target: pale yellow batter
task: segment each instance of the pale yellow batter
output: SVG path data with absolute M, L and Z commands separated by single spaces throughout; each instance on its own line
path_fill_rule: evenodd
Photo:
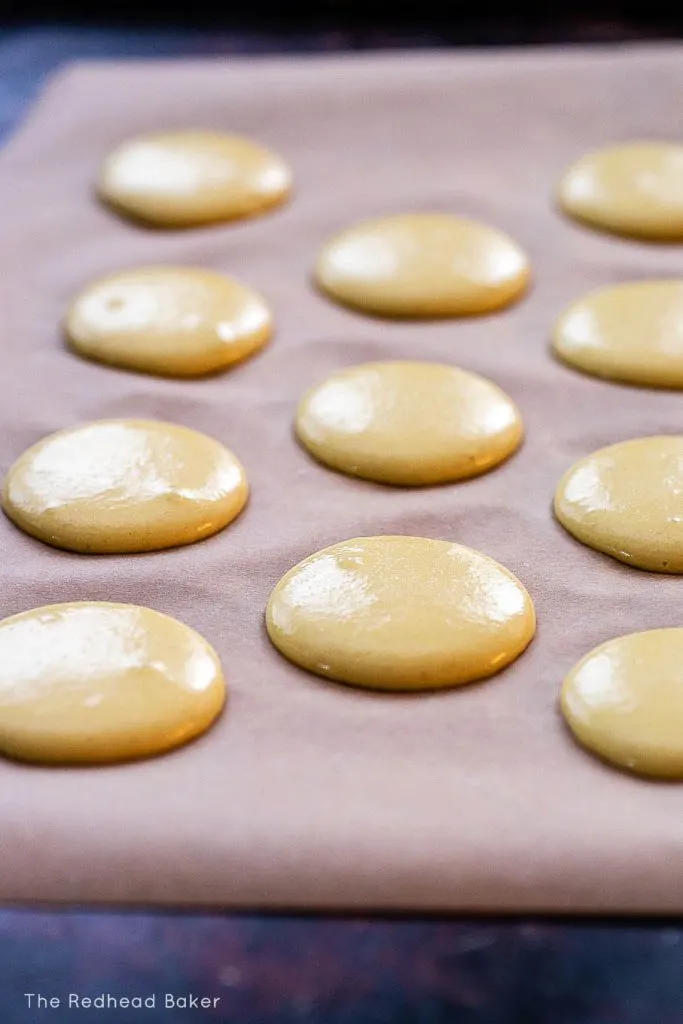
M 587 155 L 568 169 L 559 186 L 558 201 L 561 208 L 568 215 L 592 227 L 625 236 L 645 240 L 671 242 L 683 240 L 683 145 L 669 142 L 634 142 L 612 146 Z
M 190 131 L 159 134 L 129 139 L 113 151 L 105 160 L 100 171 L 98 190 L 101 198 L 120 212 L 134 219 L 161 227 L 191 227 L 258 215 L 283 203 L 290 195 L 292 183 L 291 170 L 280 157 L 248 138 L 212 131 Z
M 451 542 L 404 536 L 380 536 L 352 539 L 317 552 L 290 570 L 275 587 L 267 606 L 267 630 L 273 644 L 290 661 L 318 675 L 346 683 L 375 689 L 413 691 L 450 687 L 491 676 L 516 659 L 532 640 L 535 630 L 535 615 L 530 596 L 513 574 L 487 556 Z
M 113 274 L 90 285 L 72 303 L 64 323 L 67 340 L 76 351 L 87 358 L 116 366 L 163 376 L 194 377 L 219 371 L 250 355 L 265 345 L 272 333 L 272 315 L 264 299 L 250 288 L 222 274 L 202 270 L 169 266 L 140 268 Z
M 581 542 L 632 566 L 657 572 L 683 573 L 683 435 L 641 438 L 621 442 L 595 452 L 574 465 L 561 480 L 555 495 L 555 513 L 562 525 Z
M 591 375 L 632 384 L 663 388 L 683 388 L 683 279 L 677 280 L 649 280 L 626 283 L 594 292 L 572 305 L 562 316 L 555 327 L 552 342 L 554 353 L 568 364 Z
M 609 641 L 594 649 L 573 668 L 563 684 L 561 698 L 562 713 L 577 740 L 585 747 L 605 760 L 639 774 L 667 778 L 683 778 L 683 628 L 670 628 L 630 634 Z
M 526 290 L 531 275 L 527 256 L 509 237 L 484 224 L 446 214 L 414 213 L 396 215 L 369 221 L 345 231 L 330 241 L 320 254 L 315 271 L 317 285 L 331 297 L 341 303 L 371 314 L 390 317 L 419 318 L 451 317 L 487 313 L 509 305 Z
M 246 504 L 248 489 L 244 469 L 234 455 L 215 440 L 189 428 L 157 421 L 112 420 L 80 425 L 49 436 L 25 452 L 9 470 L 3 490 L 3 511 L 25 532 L 50 545 L 84 553 L 126 553 L 156 550 L 193 543 L 218 532 L 235 518 Z
M 436 484 L 473 477 L 493 468 L 513 453 L 521 444 L 523 429 L 520 414 L 512 400 L 493 383 L 473 373 L 442 364 L 411 361 L 388 361 L 357 366 L 333 375 L 305 396 L 297 413 L 296 430 L 299 440 L 317 459 L 340 472 L 384 483 L 415 486 Z
M 207 730 L 225 706 L 225 685 L 218 656 L 199 634 L 175 619 L 146 608 L 123 604 L 82 602 L 38 608 L 0 621 L 0 753 L 26 761 L 92 764 L 123 761 L 159 754 L 184 744 Z

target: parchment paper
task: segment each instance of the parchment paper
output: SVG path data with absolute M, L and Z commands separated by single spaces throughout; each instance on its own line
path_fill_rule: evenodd
M 3 473 L 26 447 L 59 427 L 103 417 L 159 417 L 201 429 L 232 447 L 247 467 L 254 493 L 246 514 L 219 536 L 193 547 L 145 556 L 86 557 L 50 550 L 0 519 L 0 611 L 3 616 L 57 600 L 88 599 L 140 602 L 178 617 L 203 633 L 221 655 L 231 690 L 229 710 L 210 735 L 161 760 L 103 769 L 47 770 L 0 761 L 0 899 L 266 907 L 428 910 L 683 911 L 683 785 L 643 782 L 603 766 L 572 743 L 557 714 L 557 692 L 566 670 L 592 647 L 616 634 L 683 623 L 683 580 L 632 571 L 576 543 L 552 521 L 550 503 L 558 477 L 577 457 L 622 438 L 683 430 L 683 397 L 593 381 L 553 362 L 546 346 L 553 321 L 569 302 L 591 288 L 645 276 L 683 272 L 683 250 L 612 240 L 565 222 L 552 208 L 551 190 L 566 164 L 593 147 L 634 137 L 680 139 L 683 127 L 683 50 L 651 48 L 390 56 L 80 66 L 57 78 L 0 159 L 0 467 Z M 486 684 L 418 698 L 366 694 L 316 679 L 287 664 L 267 643 L 261 621 L 265 602 L 278 578 L 302 557 L 337 540 L 385 532 L 451 539 L 485 551 L 519 575 L 537 604 L 537 641 L 512 668 Z M 528 431 L 524 449 L 503 468 L 465 485 L 406 492 L 346 479 L 314 464 L 291 438 L 292 413 L 303 390 L 340 367 L 390 357 L 446 360 L 493 378 L 521 405 Z M 519 306 L 492 317 L 427 324 L 387 323 L 337 308 L 312 290 L 308 277 L 316 252 L 331 233 L 366 217 L 413 209 L 444 210 L 481 219 L 510 233 L 531 253 L 535 288 Z M 232 273 L 264 292 L 275 308 L 278 335 L 265 353 L 222 377 L 196 382 L 161 381 L 86 363 L 63 349 L 58 325 L 67 302 L 85 283 L 114 269 L 152 263 L 194 264 Z M 157 232 L 131 226 L 96 204 L 91 191 L 100 160 L 111 147 L 135 132 L 204 126 L 247 133 L 282 152 L 295 168 L 296 196 L 287 209 L 241 224 L 184 232 Z

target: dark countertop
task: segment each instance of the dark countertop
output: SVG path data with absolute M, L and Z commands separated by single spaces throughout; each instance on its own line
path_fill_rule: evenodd
M 171 1020 L 180 1024 L 212 1020 L 235 1024 L 585 1024 L 671 1024 L 683 1020 L 683 931 L 676 922 L 663 924 L 397 919 L 236 915 L 194 916 L 174 914 L 39 912 L 0 910 L 0 1020 L 5 1024 L 107 1019 L 122 1024 Z M 114 997 L 156 994 L 156 1009 L 139 1010 L 68 1010 L 68 993 L 93 997 L 103 992 Z M 213 1009 L 165 1010 L 164 994 L 190 993 L 221 1002 Z M 28 1008 L 25 992 L 60 998 L 62 1007 L 39 1012 Z
M 160 1020 L 188 1024 L 206 1019 L 235 1024 L 555 1024 L 670 1024 L 683 1020 L 683 928 L 680 922 L 531 921 L 527 920 L 307 917 L 229 914 L 200 916 L 168 913 L 33 911 L 0 908 L 0 1024 L 108 1020 L 123 1024 Z M 659 34 L 626 22 L 591 20 L 571 22 L 542 21 L 526 34 L 511 22 L 419 31 L 322 27 L 317 30 L 281 31 L 51 25 L 17 25 L 0 28 L 0 142 L 11 133 L 50 72 L 72 59 L 245 53 L 300 52 L 416 45 L 620 40 Z M 68 1006 L 69 992 L 81 997 L 155 997 L 155 1008 L 84 1009 Z M 166 1008 L 165 993 L 220 1002 L 210 1008 Z M 60 1000 L 60 1007 L 37 1008 L 36 995 Z

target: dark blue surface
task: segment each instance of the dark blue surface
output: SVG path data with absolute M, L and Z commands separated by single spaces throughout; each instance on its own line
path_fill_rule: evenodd
M 0 912 L 0 1020 L 5 1024 L 42 1020 L 54 1024 L 105 1019 L 127 1024 L 143 1021 L 223 1021 L 227 1024 L 569 1024 L 673 1024 L 683 1020 L 683 932 L 674 926 L 404 920 L 222 916 Z M 115 997 L 156 994 L 156 1009 L 68 1010 L 68 993 L 93 997 L 101 993 Z M 165 993 L 221 999 L 215 1009 L 165 1010 Z M 61 998 L 63 1007 L 35 1012 L 28 1008 L 24 992 Z
M 674 1024 L 683 1023 L 683 931 L 676 922 L 560 923 L 310 917 L 49 912 L 0 910 L 0 1024 L 58 1023 L 110 1020 L 120 1024 L 161 1021 L 189 1024 L 202 1020 L 239 1024 Z M 412 44 L 433 45 L 441 41 L 437 31 L 408 38 L 385 32 L 324 31 L 304 34 L 47 27 L 0 30 L 0 141 L 12 131 L 50 73 L 73 59 L 329 50 Z M 157 1009 L 68 1009 L 68 993 L 91 998 L 103 993 L 114 998 L 156 995 Z M 221 999 L 215 1010 L 163 1008 L 165 993 Z M 61 999 L 59 1009 L 29 1009 L 25 992 Z

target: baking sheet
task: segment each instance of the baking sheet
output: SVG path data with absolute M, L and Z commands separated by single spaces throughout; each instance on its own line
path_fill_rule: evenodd
M 48 549 L 0 520 L 0 611 L 3 616 L 55 601 L 87 599 L 139 602 L 176 616 L 205 634 L 223 660 L 231 691 L 228 711 L 214 730 L 192 746 L 155 761 L 113 768 L 48 770 L 0 761 L 0 900 L 402 910 L 683 911 L 683 786 L 640 781 L 603 766 L 573 745 L 555 709 L 559 684 L 572 663 L 598 643 L 631 630 L 682 624 L 682 580 L 633 571 L 579 545 L 552 522 L 552 489 L 568 464 L 599 446 L 641 434 L 676 432 L 683 426 L 682 396 L 621 387 L 585 378 L 551 361 L 546 346 L 557 313 L 586 290 L 634 278 L 681 273 L 682 250 L 603 238 L 564 221 L 552 210 L 551 190 L 566 164 L 593 147 L 628 138 L 681 138 L 683 50 L 666 46 L 599 50 L 435 54 L 77 66 L 55 80 L 0 159 L 1 470 L 44 434 L 89 419 L 125 416 L 165 418 L 202 430 L 231 446 L 245 464 L 254 490 L 246 513 L 221 535 L 193 547 L 141 556 L 85 557 Z M 448 693 L 411 697 L 366 694 L 310 677 L 278 657 L 265 638 L 261 616 L 271 587 L 301 557 L 338 540 L 377 533 L 406 533 L 449 539 L 483 550 L 517 573 L 536 601 L 538 638 L 521 660 L 492 681 Z M 405 492 L 347 479 L 311 462 L 290 433 L 294 408 L 303 390 L 342 366 L 391 357 L 445 360 L 491 377 L 521 405 L 528 435 L 521 453 L 492 474 L 458 486 Z M 482 219 L 508 232 L 530 252 L 535 274 L 534 290 L 518 306 L 488 318 L 422 324 L 387 323 L 337 308 L 313 291 L 308 278 L 316 252 L 331 233 L 365 217 L 412 209 L 442 210 Z M 234 274 L 264 292 L 276 310 L 277 336 L 265 353 L 222 377 L 192 382 L 161 381 L 85 363 L 64 350 L 57 325 L 72 294 L 91 279 L 119 268 L 150 263 L 195 264 Z M 248 133 L 285 154 L 297 175 L 292 205 L 256 221 L 186 232 L 154 232 L 124 223 L 95 203 L 91 187 L 103 154 L 131 133 L 202 126 Z

